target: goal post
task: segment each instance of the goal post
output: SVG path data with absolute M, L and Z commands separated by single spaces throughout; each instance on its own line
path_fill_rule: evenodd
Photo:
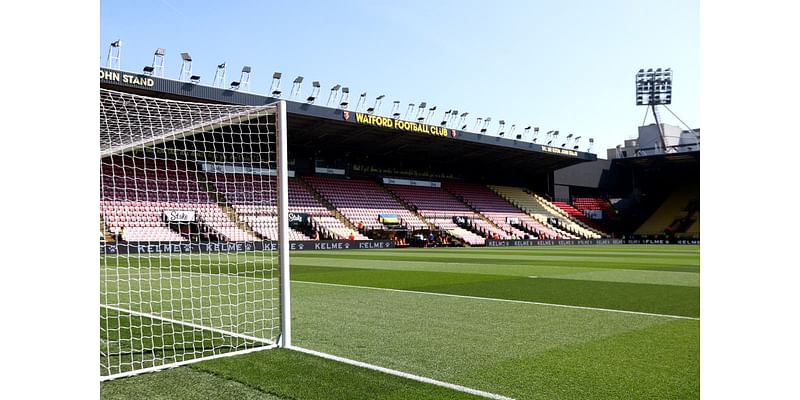
M 100 380 L 107 380 L 214 358 L 291 345 L 290 330 L 288 224 L 288 171 L 285 101 L 259 106 L 193 103 L 142 96 L 100 88 L 100 239 Z M 250 215 L 276 219 L 277 241 L 247 225 Z
M 291 347 L 291 313 L 289 259 L 289 252 L 288 191 L 288 155 L 286 105 L 285 101 L 281 100 L 277 104 L 277 131 L 281 133 L 277 135 L 277 171 L 284 171 L 278 174 L 278 216 L 280 249 L 287 249 L 279 253 L 280 279 L 281 333 L 278 345 L 285 348 Z

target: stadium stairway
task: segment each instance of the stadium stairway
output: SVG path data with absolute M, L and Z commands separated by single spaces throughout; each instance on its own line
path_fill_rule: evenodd
M 312 176 L 303 178 L 315 191 L 328 200 L 333 207 L 352 224 L 362 223 L 366 230 L 384 230 L 385 226 L 378 218 L 378 214 L 396 214 L 399 218 L 401 225 L 412 231 L 416 229 L 424 229 L 428 226 L 409 210 L 399 203 L 379 184 L 373 180 L 366 179 L 333 178 Z
M 571 239 L 579 238 L 578 237 L 552 224 L 548 219 L 551 214 L 536 200 L 532 194 L 525 190 L 518 187 L 489 185 L 490 189 L 532 217 L 537 221 L 562 238 Z
M 486 221 L 461 201 L 442 188 L 399 185 L 386 185 L 387 189 L 405 200 L 410 205 L 417 209 L 419 214 L 428 222 L 451 235 L 459 236 L 461 240 L 472 245 L 485 245 L 485 236 L 497 234 L 501 239 L 507 239 L 508 235 L 505 231 Z M 464 216 L 470 219 L 469 226 L 459 227 L 452 219 L 457 216 Z
M 599 224 L 598 221 L 593 220 L 583 213 L 583 212 L 567 202 L 553 201 L 552 204 L 570 216 L 576 223 L 589 230 L 603 237 L 609 237 L 608 231 Z
M 568 222 L 564 225 L 572 233 L 580 236 L 584 238 L 595 239 L 605 236 L 605 234 L 596 230 L 577 220 L 567 212 L 543 197 L 533 192 L 532 195 L 537 202 L 549 213 L 555 217 Z
M 330 215 L 334 217 L 346 227 L 350 229 L 355 232 L 358 232 L 357 227 L 353 224 L 342 214 L 333 205 L 330 201 L 323 196 L 310 184 L 306 181 L 300 177 L 295 178 L 299 184 L 305 189 L 330 212 Z
M 433 230 L 437 230 L 437 227 L 412 207 L 409 203 L 385 186 L 382 187 L 402 205 L 416 216 Z M 459 231 L 442 230 L 451 243 L 457 246 L 468 247 L 472 247 L 472 245 L 461 236 L 454 234 Z
M 436 229 L 435 226 L 426 219 L 406 201 L 384 185 L 381 185 L 386 192 L 414 215 L 427 225 L 429 229 Z M 451 236 L 448 232 L 448 236 Z
M 479 210 L 472 205 L 468 202 L 459 199 L 460 201 L 483 220 L 487 224 L 500 231 L 508 232 L 508 229 L 506 227 L 502 227 L 494 221 L 490 219 Z M 458 199 L 458 197 L 454 193 L 447 191 L 452 195 Z M 518 236 L 519 236 L 518 232 L 514 232 Z
M 533 235 L 535 228 L 531 226 L 525 227 L 525 221 L 520 221 L 521 230 L 512 226 L 505 218 L 518 216 L 524 219 L 529 216 L 484 186 L 480 185 L 468 185 L 461 183 L 450 182 L 443 185 L 444 190 L 463 203 L 477 214 L 484 220 L 498 229 L 506 232 L 519 238 L 523 238 L 527 235 Z
M 202 171 L 197 171 L 198 177 L 203 178 L 197 183 L 206 190 L 209 196 L 218 206 L 222 211 L 238 228 L 259 240 L 263 240 L 264 238 L 250 226 L 245 222 L 240 219 L 238 213 L 228 204 L 226 199 L 208 179 L 207 175 Z
M 478 217 L 488 225 L 499 231 L 508 232 L 505 228 L 500 226 L 490 219 L 469 203 L 459 199 L 459 201 L 465 205 L 469 209 L 475 213 Z M 449 193 L 458 199 L 458 197 L 452 193 L 448 192 Z

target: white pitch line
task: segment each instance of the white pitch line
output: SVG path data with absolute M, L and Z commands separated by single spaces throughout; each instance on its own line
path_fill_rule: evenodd
M 699 322 L 700 318 L 674 315 L 651 313 L 591 307 L 548 303 L 507 299 L 450 294 L 442 293 L 418 291 L 407 290 L 386 288 L 380 288 L 364 286 L 338 284 L 318 282 L 293 280 L 292 283 L 304 283 L 308 284 L 361 289 L 387 291 L 403 293 L 438 296 L 467 299 L 503 302 L 521 304 L 538 305 L 543 306 L 574 309 L 637 315 L 676 319 L 695 320 Z
M 100 304 L 100 307 L 128 314 L 149 318 L 180 325 L 186 326 L 200 330 L 209 331 L 221 334 L 253 341 L 270 345 L 276 345 L 276 343 L 271 340 L 238 333 L 222 329 L 202 325 L 161 316 L 156 314 L 141 312 L 120 307 L 102 304 Z
M 199 357 L 194 359 L 177 362 L 169 364 L 161 365 L 110 375 L 101 376 L 100 379 L 101 382 L 107 381 L 115 379 L 137 375 L 149 372 L 159 371 L 178 367 L 204 361 L 227 357 L 237 356 L 254 352 L 267 350 L 276 348 L 278 344 L 273 344 L 267 346 L 257 347 L 241 350 L 217 354 L 211 356 Z
M 522 304 L 527 304 L 554 307 L 607 312 L 678 319 L 693 320 L 699 321 L 701 318 L 682 316 L 642 312 L 591 307 L 559 304 L 495 298 L 472 296 L 430 292 L 385 288 L 380 288 L 364 286 L 338 284 L 308 281 L 292 280 L 291 283 L 301 283 L 353 288 L 390 291 L 402 293 L 407 293 L 469 299 L 504 302 Z M 179 273 L 209 276 L 231 277 L 268 281 L 276 280 L 278 278 L 267 278 L 247 277 L 239 275 L 219 274 L 196 272 L 182 271 Z M 538 276 L 530 276 L 527 278 L 538 278 Z M 156 273 L 154 272 L 143 272 L 146 273 Z
M 514 400 L 512 398 L 497 394 L 437 380 L 422 376 L 412 374 L 371 364 L 334 355 L 313 350 L 294 346 L 290 346 L 288 349 L 343 363 L 384 373 L 416 381 L 434 385 L 466 393 L 486 398 L 500 400 Z

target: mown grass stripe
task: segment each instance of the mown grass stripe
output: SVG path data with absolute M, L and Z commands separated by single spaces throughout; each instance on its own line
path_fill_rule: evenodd
M 303 353 L 347 364 L 380 372 L 412 380 L 466 393 L 486 398 L 500 400 L 514 400 L 505 396 L 463 386 L 437 380 L 396 370 L 354 360 L 326 353 L 300 347 L 293 346 L 288 348 Z
M 492 301 L 553 307 L 567 308 L 581 310 L 606 312 L 665 318 L 692 320 L 699 321 L 701 318 L 683 316 L 632 311 L 569 305 L 517 300 L 474 296 L 422 291 L 363 286 L 307 281 L 292 280 L 291 283 L 302 283 L 338 287 L 371 290 L 377 290 L 413 294 L 438 296 L 476 300 Z
M 487 258 L 460 256 L 448 256 L 444 255 L 436 256 L 424 255 L 414 256 L 374 254 L 355 254 L 334 256 L 321 254 L 314 254 L 294 255 L 290 258 L 295 262 L 310 259 L 351 260 L 408 263 L 420 261 L 430 263 L 453 264 L 476 264 L 481 265 L 487 263 L 497 265 L 519 266 L 536 265 L 545 262 L 548 266 L 565 267 L 571 267 L 577 265 L 589 268 L 626 269 L 685 272 L 699 272 L 699 265 L 695 263 L 679 263 L 660 260 L 632 260 L 628 259 L 598 260 L 587 258 L 540 257 L 536 258 Z

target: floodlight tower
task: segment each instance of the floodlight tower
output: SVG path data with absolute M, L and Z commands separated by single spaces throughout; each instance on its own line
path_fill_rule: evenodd
M 477 116 L 475 124 L 473 128 L 473 131 L 477 131 L 479 125 L 482 123 L 483 119 L 484 118 L 478 117 Z
M 429 108 L 427 116 L 423 119 L 422 123 L 427 123 L 428 119 L 431 119 L 434 115 L 434 114 L 438 107 L 434 106 L 430 108 Z
M 484 122 L 482 128 L 480 129 L 480 133 L 482 134 L 486 134 L 488 127 L 492 119 L 490 118 L 492 117 L 488 117 L 484 119 Z
M 516 138 L 518 140 L 524 140 L 524 137 L 530 132 L 531 128 L 531 126 L 526 126 L 528 127 L 524 128 L 523 133 L 517 135 Z
M 413 110 L 415 106 L 415 104 L 414 103 L 410 103 L 409 102 L 408 107 L 403 119 L 405 120 L 409 120 L 408 118 L 410 114 Z
M 399 119 L 400 115 L 401 115 L 399 110 L 400 108 L 400 101 L 395 100 L 393 103 L 391 114 L 393 118 L 398 119 Z
M 567 135 L 565 141 L 561 146 L 563 148 L 568 145 L 569 145 L 573 136 L 573 134 L 571 133 Z
M 181 81 L 188 81 L 192 74 L 192 58 L 188 52 L 184 52 L 180 54 L 182 59 L 181 71 L 178 80 Z
M 281 72 L 274 72 L 272 79 L 271 88 L 270 86 L 271 97 L 276 98 L 280 98 L 282 93 L 280 89 L 280 85 L 282 74 Z
M 237 81 L 231 82 L 231 89 L 236 90 L 242 89 L 243 90 L 249 90 L 249 86 L 250 76 L 252 69 L 250 65 L 245 65 L 242 69 L 240 79 L 241 80 Z
M 143 68 L 143 73 L 147 75 L 153 75 L 157 76 L 164 77 L 165 48 L 159 48 L 154 52 L 154 56 L 152 64 Z
M 301 85 L 305 77 L 301 76 L 297 76 L 294 80 L 290 94 L 290 98 L 293 99 L 299 97 L 300 93 Z
M 459 111 L 455 109 L 451 110 L 451 113 L 447 123 L 446 126 L 450 127 L 454 125 L 458 116 Z
M 441 123 L 439 125 L 444 127 L 448 124 L 450 117 L 450 116 L 453 111 L 454 110 L 449 110 L 445 112 Z
M 341 86 L 340 84 L 337 84 L 331 88 L 328 99 L 326 105 L 326 106 L 330 106 L 330 105 L 333 100 L 334 104 L 337 100 Z
M 400 101 L 395 100 L 393 102 L 391 114 L 393 119 L 399 119 L 399 118 L 401 114 L 399 108 L 400 110 Z
M 367 108 L 367 113 L 372 114 L 379 110 L 382 103 L 383 98 L 385 98 L 385 95 L 381 95 L 377 97 L 376 97 L 374 105 L 371 107 Z
M 250 75 L 252 71 L 252 67 L 248 65 L 244 65 L 242 69 L 240 77 L 240 88 L 245 91 L 249 90 Z
M 362 92 L 359 96 L 355 109 L 356 112 L 360 111 L 360 109 L 364 106 L 366 101 L 367 92 Z
M 418 108 L 418 110 L 416 116 L 417 121 L 421 123 L 424 121 L 425 117 L 423 116 L 422 115 L 427 107 L 427 103 L 425 102 L 421 102 Z
M 650 68 L 646 70 L 640 69 L 636 74 L 636 104 L 639 106 L 649 106 L 648 110 L 652 110 L 659 133 L 659 141 L 662 149 L 666 150 L 666 143 L 664 138 L 664 134 L 659 117 L 657 106 L 661 105 L 665 106 L 671 104 L 672 90 L 672 72 L 671 68 L 664 69 L 660 68 L 654 69 Z M 647 119 L 647 110 L 644 118 Z
M 212 86 L 221 88 L 225 85 L 226 77 L 226 61 L 217 66 L 217 69 L 215 73 L 214 81 Z
M 467 126 L 467 125 L 465 122 L 466 118 L 469 114 L 469 112 L 463 112 L 459 117 L 460 119 L 458 125 L 461 125 L 461 130 L 466 130 Z
M 349 102 L 349 87 L 343 87 L 341 93 L 342 91 L 342 95 L 341 100 L 339 105 L 340 107 L 341 108 L 346 110 L 348 108 Z
M 312 104 L 315 102 L 318 96 L 321 89 L 321 85 L 319 81 L 313 81 L 312 86 L 312 91 L 311 95 L 306 99 L 307 103 Z
M 106 65 L 107 68 L 121 70 L 121 51 L 122 43 L 120 38 L 115 41 L 110 43 L 108 53 Z

